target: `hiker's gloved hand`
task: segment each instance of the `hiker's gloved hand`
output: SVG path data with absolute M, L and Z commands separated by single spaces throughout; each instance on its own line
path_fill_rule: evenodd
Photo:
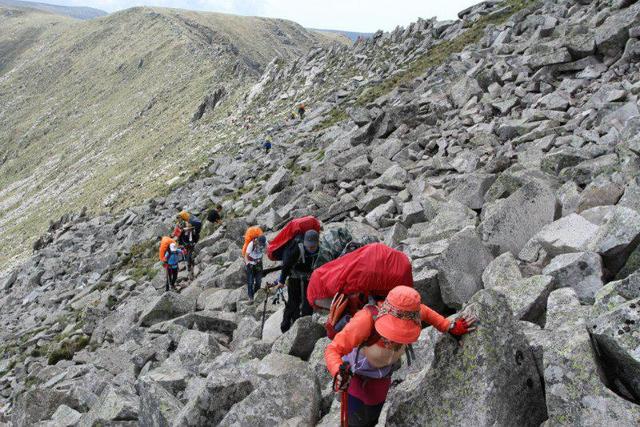
M 474 326 L 478 320 L 474 315 L 463 314 L 455 320 L 450 328 L 449 333 L 455 336 L 461 336 L 468 333 L 476 330 L 476 327 Z
M 351 372 L 349 363 L 345 362 L 340 368 L 340 371 L 336 375 L 334 379 L 334 391 L 347 391 L 351 377 Z

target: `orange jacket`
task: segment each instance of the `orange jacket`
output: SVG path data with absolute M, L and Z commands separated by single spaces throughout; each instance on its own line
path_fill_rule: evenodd
M 363 343 L 370 337 L 374 330 L 374 320 L 372 314 L 367 309 L 360 309 L 340 332 L 335 336 L 334 340 L 330 343 L 325 352 L 325 359 L 328 370 L 333 377 L 337 374 L 342 363 L 342 357 L 348 354 L 355 348 L 359 346 Z M 447 332 L 450 326 L 450 321 L 422 303 L 420 313 L 422 321 L 427 323 L 433 326 L 441 332 Z

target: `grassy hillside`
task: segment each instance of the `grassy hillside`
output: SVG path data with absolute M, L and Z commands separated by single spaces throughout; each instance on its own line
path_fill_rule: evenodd
M 181 174 L 185 177 L 207 162 L 212 148 L 219 143 L 232 144 L 236 135 L 224 131 L 225 126 L 202 126 L 192 123 L 193 114 L 206 96 L 223 86 L 228 95 L 216 109 L 205 116 L 207 123 L 223 122 L 235 107 L 238 94 L 257 79 L 267 63 L 276 56 L 295 57 L 326 39 L 287 21 L 162 9 L 136 8 L 90 21 L 74 21 L 44 13 L 17 11 L 0 8 L 0 52 L 8 52 L 0 70 L 0 235 L 17 246 L 17 253 L 25 253 L 34 237 L 46 229 L 48 222 L 66 212 L 80 209 L 85 206 L 94 211 L 106 208 L 117 209 L 166 191 L 168 180 Z M 10 255 L 6 251 L 0 255 L 0 265 L 7 262 Z
M 0 0 L 0 5 L 8 7 L 12 7 L 31 8 L 66 16 L 77 19 L 91 19 L 107 15 L 105 11 L 89 7 L 79 7 L 65 6 L 45 3 L 16 0 Z

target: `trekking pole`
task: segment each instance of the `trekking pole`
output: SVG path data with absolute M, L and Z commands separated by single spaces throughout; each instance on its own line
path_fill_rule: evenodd
M 266 309 L 267 303 L 269 296 L 269 292 L 270 286 L 268 283 L 265 289 L 266 294 L 263 306 L 263 308 L 260 334 L 260 338 L 261 340 L 263 336 L 263 332 L 266 319 Z
M 339 372 L 340 377 L 341 381 L 341 384 L 337 384 L 337 375 L 335 379 L 334 377 L 334 382 L 333 386 L 335 391 L 339 391 L 341 394 L 341 418 L 340 422 L 341 427 L 348 427 L 348 388 L 345 384 L 345 380 L 348 385 L 348 379 L 350 375 L 350 366 L 348 362 L 344 362 L 340 365 Z

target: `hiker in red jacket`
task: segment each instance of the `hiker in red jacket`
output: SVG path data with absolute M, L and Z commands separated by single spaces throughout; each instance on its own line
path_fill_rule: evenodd
M 336 390 L 347 392 L 348 426 L 372 426 L 376 424 L 390 386 L 392 373 L 408 345 L 417 341 L 421 332 L 421 322 L 425 322 L 433 326 L 441 332 L 448 332 L 453 335 L 460 336 L 475 330 L 476 317 L 463 314 L 454 321 L 450 321 L 421 303 L 419 293 L 414 289 L 407 286 L 399 286 L 392 289 L 383 303 L 379 303 L 375 306 L 367 306 L 358 312 L 335 337 L 325 351 L 325 359 L 329 371 L 334 378 Z

